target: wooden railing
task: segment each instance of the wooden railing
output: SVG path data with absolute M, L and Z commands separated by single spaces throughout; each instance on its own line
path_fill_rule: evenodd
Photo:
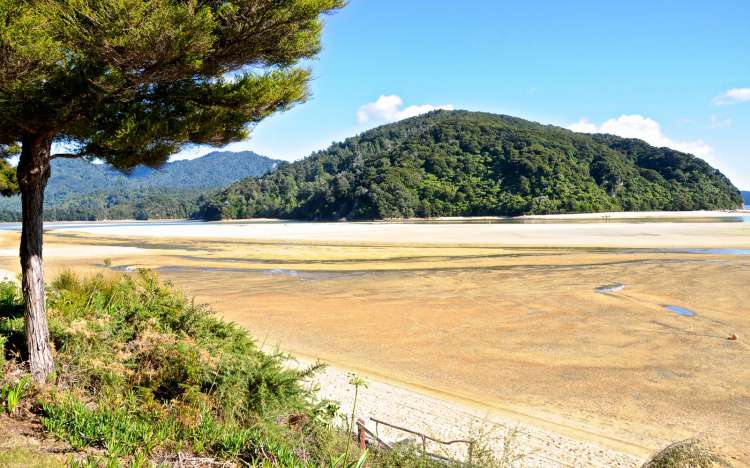
M 445 441 L 430 436 L 423 433 L 390 423 L 371 417 L 370 420 L 374 422 L 376 426 L 375 433 L 366 428 L 365 423 L 362 419 L 357 419 L 357 426 L 358 430 L 357 435 L 360 447 L 363 451 L 366 448 L 368 435 L 379 448 L 383 447 L 390 450 L 392 446 L 380 439 L 378 429 L 381 424 L 390 428 L 414 435 L 420 438 L 421 442 L 423 455 L 442 460 L 449 461 L 451 460 L 447 457 L 427 451 L 427 442 L 430 441 L 444 446 L 448 446 L 456 444 L 467 444 L 467 462 L 470 467 L 473 463 L 474 441 L 461 439 Z

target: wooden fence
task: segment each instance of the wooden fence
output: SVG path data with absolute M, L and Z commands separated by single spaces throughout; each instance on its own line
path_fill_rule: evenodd
M 470 467 L 473 462 L 473 456 L 475 441 L 461 439 L 445 441 L 430 436 L 423 433 L 390 423 L 372 417 L 370 418 L 375 424 L 375 433 L 369 430 L 362 419 L 357 419 L 357 436 L 360 448 L 363 450 L 368 446 L 368 435 L 371 441 L 370 444 L 374 444 L 379 448 L 392 449 L 392 446 L 384 441 L 379 436 L 379 426 L 382 425 L 400 431 L 417 436 L 421 441 L 422 452 L 425 456 L 446 461 L 451 461 L 451 459 L 442 455 L 431 453 L 427 451 L 427 441 L 446 446 L 457 444 L 466 444 L 467 448 L 467 463 Z

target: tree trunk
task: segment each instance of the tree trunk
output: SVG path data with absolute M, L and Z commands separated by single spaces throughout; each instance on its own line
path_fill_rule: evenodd
M 31 374 L 37 383 L 44 383 L 53 368 L 53 361 L 49 341 L 49 334 L 45 306 L 45 290 L 42 255 L 43 237 L 43 211 L 44 191 L 51 172 L 50 161 L 51 135 L 33 135 L 22 139 L 22 151 L 17 169 L 17 173 L 22 202 L 22 230 L 20 248 L 20 255 L 22 274 L 22 288 L 25 302 L 24 315 L 28 355 Z

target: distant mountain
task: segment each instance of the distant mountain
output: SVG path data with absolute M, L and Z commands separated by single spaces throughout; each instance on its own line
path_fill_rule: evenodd
M 742 191 L 741 194 L 745 205 L 750 205 L 750 191 Z
M 625 139 L 610 135 L 588 135 L 507 116 L 465 111 L 437 111 L 373 129 L 294 163 L 282 163 L 276 171 L 259 178 L 248 178 L 214 194 L 201 206 L 200 215 L 208 219 L 266 217 L 305 219 L 373 219 L 409 217 L 504 215 L 651 210 L 687 210 L 737 208 L 742 202 L 739 192 L 722 173 L 697 157 L 666 148 L 656 148 L 636 139 Z
M 55 159 L 52 163 L 52 174 L 45 193 L 45 209 L 58 208 L 60 213 L 72 207 L 81 212 L 86 207 L 114 206 L 125 201 L 156 199 L 166 201 L 169 197 L 168 192 L 175 191 L 175 197 L 183 197 L 190 193 L 196 195 L 189 197 L 196 199 L 199 193 L 223 187 L 247 177 L 263 175 L 276 167 L 279 161 L 249 151 L 239 152 L 213 152 L 196 159 L 170 162 L 158 169 L 141 166 L 134 169 L 130 175 L 126 175 L 103 164 L 96 164 L 80 159 Z M 13 212 L 20 211 L 20 199 L 16 197 L 6 198 L 0 196 L 0 210 Z

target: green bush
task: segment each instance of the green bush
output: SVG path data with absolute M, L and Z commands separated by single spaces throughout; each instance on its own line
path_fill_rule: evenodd
M 2 373 L 6 363 L 6 359 L 5 354 L 6 353 L 5 346 L 7 340 L 4 336 L 0 335 L 0 373 Z
M 296 371 L 285 365 L 286 355 L 263 353 L 245 331 L 216 317 L 204 306 L 195 304 L 169 284 L 160 283 L 152 272 L 142 271 L 139 275 L 108 277 L 101 275 L 81 279 L 71 272 L 62 273 L 48 288 L 48 318 L 56 362 L 55 385 L 39 397 L 40 417 L 46 430 L 80 450 L 90 447 L 104 449 L 109 458 L 148 457 L 157 452 L 185 450 L 196 454 L 255 463 L 270 457 L 292 466 L 318 465 L 315 438 L 331 428 L 332 412 L 326 404 L 313 404 L 313 396 L 302 381 L 317 370 L 317 366 Z M 23 359 L 23 325 L 21 300 L 15 284 L 2 283 L 0 287 L 0 335 L 12 353 Z M 300 415 L 311 424 L 293 428 L 287 421 Z
M 16 342 L 23 337 L 16 333 L 14 334 L 12 330 L 16 329 L 18 324 L 18 320 L 22 313 L 22 310 L 20 306 L 18 286 L 13 282 L 9 281 L 2 281 L 0 284 L 0 372 L 4 369 L 8 356 L 16 349 L 13 345 L 14 337 Z

